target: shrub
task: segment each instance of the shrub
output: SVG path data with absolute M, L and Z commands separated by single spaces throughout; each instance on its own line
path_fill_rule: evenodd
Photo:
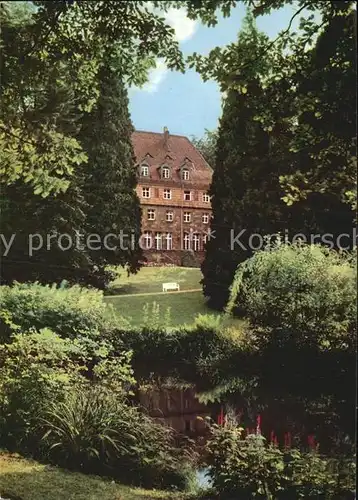
M 113 326 L 114 322 L 118 325 L 126 325 L 119 316 L 115 316 L 112 308 L 103 302 L 103 293 L 97 290 L 83 288 L 77 285 L 70 287 L 43 286 L 37 283 L 25 284 L 27 283 L 10 286 L 2 286 L 0 296 L 0 309 L 8 315 L 8 319 L 20 327 L 23 332 L 32 329 L 50 328 L 54 332 L 63 337 L 73 338 L 83 336 L 95 338 L 101 332 Z M 4 320 L 0 318 L 0 328 L 2 340 L 6 341 L 9 337 L 11 332 Z
M 234 424 L 227 424 L 223 426 L 213 426 L 211 438 L 207 444 L 209 472 L 214 487 L 221 498 L 246 498 L 257 498 L 275 500 L 296 500 L 300 498 L 323 499 L 354 499 L 355 471 L 354 460 L 347 460 L 344 467 L 338 467 L 339 461 L 322 457 L 317 451 L 303 452 L 296 449 L 288 450 L 281 450 L 275 445 L 267 445 L 264 437 L 260 434 L 250 434 L 244 437 L 243 433 L 244 429 Z
M 226 363 L 228 358 L 238 346 L 238 340 L 221 328 L 220 318 L 213 315 L 199 315 L 193 325 L 175 329 L 161 329 L 156 326 L 129 330 L 113 329 L 107 337 L 109 341 L 114 347 L 118 345 L 118 350 L 125 349 L 133 352 L 132 362 L 137 379 L 147 379 L 153 376 L 159 378 L 176 377 L 189 383 L 196 383 L 199 379 L 204 383 L 204 377 L 211 379 L 215 376 L 215 369 L 221 364 Z
M 40 408 L 47 405 L 49 400 L 56 399 L 61 400 L 78 378 L 82 366 L 73 361 L 74 357 L 78 360 L 84 355 L 79 345 L 60 337 L 48 329 L 44 329 L 39 332 L 24 335 L 20 333 L 14 335 L 9 344 L 0 345 L 0 440 L 3 445 L 12 448 L 16 447 L 26 449 L 31 446 L 32 432 L 36 419 L 36 415 Z
M 91 387 L 86 390 L 72 390 L 62 402 L 53 401 L 50 406 L 43 411 L 38 425 L 44 432 L 42 440 L 45 450 L 52 462 L 70 468 L 117 478 L 123 481 L 150 487 L 176 487 L 184 490 L 190 473 L 178 451 L 173 447 L 171 434 L 168 428 L 156 423 L 150 418 L 127 404 L 111 392 L 107 391 L 101 386 Z
M 65 467 L 114 477 L 142 486 L 185 488 L 189 482 L 192 471 L 179 451 L 175 449 L 170 431 L 127 403 L 125 398 L 135 382 L 130 364 L 131 352 L 121 350 L 114 356 L 106 343 L 90 341 L 86 336 L 77 339 L 63 338 L 47 328 L 38 332 L 14 333 L 7 344 L 0 345 L 0 445 L 13 451 L 18 451 Z M 89 363 L 91 366 L 91 377 L 87 376 Z
M 85 338 L 73 339 L 63 338 L 48 329 L 43 329 L 39 332 L 17 333 L 11 336 L 9 344 L 0 345 L 0 442 L 11 448 L 20 448 L 25 451 L 32 448 L 35 437 L 32 432 L 39 412 L 53 401 L 62 401 L 67 393 L 77 386 L 83 387 L 91 382 L 88 376 L 89 364 L 92 369 L 92 376 L 97 383 L 117 394 L 124 394 L 135 382 L 130 364 L 131 353 L 121 352 L 114 360 L 110 353 L 108 346 L 103 342 L 91 342 Z
M 227 311 L 236 314 L 244 314 L 249 318 L 251 333 L 249 339 L 250 346 L 256 352 L 257 364 L 252 364 L 257 382 L 254 395 L 270 415 L 277 413 L 275 427 L 286 427 L 290 421 L 299 427 L 309 428 L 320 434 L 320 440 L 324 449 L 345 446 L 340 436 L 354 436 L 354 408 L 355 395 L 351 382 L 355 373 L 356 303 L 357 294 L 355 264 L 351 254 L 345 255 L 317 246 L 282 244 L 278 243 L 259 252 L 239 266 L 232 286 Z
M 245 314 L 254 326 L 271 329 L 295 339 L 295 343 L 301 343 L 319 345 L 323 348 L 332 347 L 339 347 L 353 341 L 356 321 L 356 274 L 352 260 L 337 253 L 316 245 L 301 245 L 279 244 L 258 252 L 251 258 L 239 265 L 231 289 L 231 293 L 226 312 L 237 314 Z

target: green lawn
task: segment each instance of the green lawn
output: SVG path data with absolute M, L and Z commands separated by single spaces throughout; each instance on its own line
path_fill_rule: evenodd
M 143 322 L 143 307 L 147 304 L 151 307 L 154 301 L 159 305 L 160 314 L 164 316 L 167 308 L 170 308 L 170 314 L 171 324 L 166 326 L 175 326 L 193 322 L 194 318 L 199 314 L 219 314 L 209 309 L 206 305 L 205 299 L 201 291 L 196 292 L 174 293 L 159 293 L 154 295 L 110 296 L 106 297 L 106 301 L 114 306 L 121 316 L 129 320 L 132 325 L 141 325 Z
M 124 294 L 149 293 L 162 292 L 162 283 L 167 282 L 175 282 L 179 283 L 181 290 L 202 289 L 200 282 L 202 278 L 202 274 L 200 268 L 168 267 L 144 267 L 136 274 L 128 277 L 125 270 L 121 268 L 116 268 L 119 274 L 119 278 L 113 281 L 110 287 L 111 293 Z
M 151 490 L 145 490 L 123 486 L 112 481 L 93 476 L 89 476 L 64 470 L 6 454 L 1 454 L 0 459 L 0 498 L 8 498 L 12 500 L 153 500 L 157 499 L 168 500 L 184 500 L 187 495 Z
M 111 293 L 105 297 L 106 302 L 113 305 L 116 311 L 123 317 L 129 320 L 132 325 L 139 326 L 144 323 L 143 308 L 147 303 L 151 310 L 155 301 L 159 306 L 160 317 L 164 317 L 168 308 L 170 308 L 170 324 L 165 326 L 175 326 L 192 323 L 198 314 L 207 314 L 218 315 L 218 312 L 212 310 L 207 307 L 201 284 L 202 274 L 200 268 L 168 267 L 144 267 L 135 275 L 127 276 L 124 270 L 118 269 L 120 276 L 111 284 Z M 163 293 L 161 285 L 165 282 L 178 282 L 183 293 L 172 292 Z M 229 323 L 239 324 L 241 320 L 233 320 Z

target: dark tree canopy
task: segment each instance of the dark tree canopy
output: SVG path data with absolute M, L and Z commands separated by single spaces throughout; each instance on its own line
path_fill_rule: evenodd
M 139 202 L 135 189 L 137 181 L 134 153 L 131 140 L 131 136 L 133 129 L 129 114 L 127 92 L 122 81 L 120 72 L 116 68 L 117 61 L 112 60 L 102 67 L 99 73 L 100 85 L 100 96 L 93 111 L 85 117 L 79 137 L 79 141 L 86 152 L 88 157 L 88 163 L 84 166 L 82 176 L 82 190 L 88 207 L 86 217 L 86 232 L 98 234 L 103 242 L 107 235 L 112 233 L 112 237 L 108 239 L 108 247 L 118 247 L 115 251 L 108 249 L 91 252 L 91 259 L 101 267 L 105 264 L 128 265 L 131 271 L 137 271 L 141 254 L 138 245 L 138 239 L 140 235 L 141 213 Z M 123 242 L 118 238 L 118 234 L 123 234 Z M 135 246 L 133 242 L 133 235 L 135 239 Z M 124 246 L 129 248 L 124 251 Z

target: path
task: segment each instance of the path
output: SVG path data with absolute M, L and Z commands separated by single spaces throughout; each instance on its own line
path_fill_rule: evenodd
M 193 289 L 176 291 L 166 292 L 156 292 L 138 293 L 126 294 L 110 295 L 106 295 L 103 297 L 108 298 L 129 297 L 137 296 L 135 297 L 142 296 L 163 295 L 187 293 L 203 291 L 201 290 L 203 289 L 199 288 L 197 289 Z

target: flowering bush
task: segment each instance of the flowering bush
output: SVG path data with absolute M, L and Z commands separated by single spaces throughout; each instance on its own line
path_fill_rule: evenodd
M 326 458 L 319 454 L 317 447 L 308 451 L 301 451 L 297 449 L 291 449 L 287 446 L 288 441 L 286 436 L 286 448 L 282 450 L 275 444 L 276 440 L 272 435 L 273 442 L 268 444 L 258 427 L 256 432 L 245 435 L 244 429 L 235 423 L 225 422 L 224 425 L 213 425 L 211 437 L 207 445 L 209 473 L 214 487 L 220 498 L 238 498 L 249 499 L 254 498 L 276 500 L 319 499 L 354 499 L 355 471 L 355 460 L 342 460 Z

